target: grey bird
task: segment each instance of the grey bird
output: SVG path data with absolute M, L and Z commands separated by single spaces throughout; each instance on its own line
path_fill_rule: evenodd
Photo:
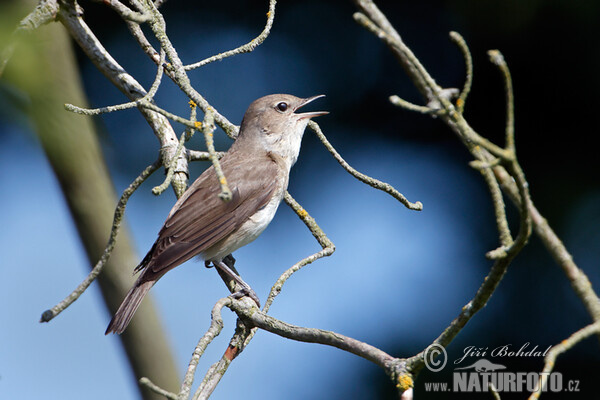
M 197 255 L 209 265 L 210 262 L 236 280 L 244 289 L 245 293 L 257 300 L 256 296 L 249 286 L 228 268 L 223 259 L 237 249 L 248 244 L 258 237 L 272 220 L 287 188 L 290 170 L 298 158 L 303 134 L 310 118 L 327 114 L 323 111 L 296 113 L 297 109 L 325 95 L 313 96 L 305 99 L 285 94 L 273 94 L 255 100 L 249 107 L 244 115 L 238 137 L 220 161 L 221 166 L 232 193 L 232 199 L 226 203 L 219 197 L 220 185 L 213 166 L 203 172 L 174 205 L 158 235 L 156 242 L 135 270 L 141 273 L 110 322 L 105 334 L 113 332 L 119 334 L 125 330 L 144 297 L 150 289 L 165 273 Z

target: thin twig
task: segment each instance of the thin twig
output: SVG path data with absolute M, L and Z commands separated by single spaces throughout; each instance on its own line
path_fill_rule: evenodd
M 198 129 L 198 123 L 189 119 L 184 118 L 165 110 L 158 106 L 153 103 L 147 102 L 140 102 L 139 107 L 145 109 L 151 110 L 171 120 L 181 124 L 189 128 Z
M 265 27 L 259 36 L 247 43 L 234 49 L 212 56 L 194 64 L 187 65 L 183 66 L 186 71 L 192 70 L 203 66 L 213 62 L 222 60 L 225 58 L 244 53 L 252 52 L 257 47 L 264 42 L 264 40 L 268 37 L 274 21 L 275 13 L 276 0 L 270 0 L 269 5 L 269 9 L 267 13 L 267 21 Z
M 487 253 L 487 257 L 491 259 L 497 259 L 500 252 L 503 256 L 506 252 L 506 249 L 513 244 L 513 240 L 508 223 L 506 212 L 506 207 L 501 189 L 490 166 L 485 168 L 481 168 L 480 171 L 489 189 L 495 216 L 501 247 L 493 251 Z
M 67 111 L 73 112 L 78 114 L 91 116 L 96 115 L 129 109 L 142 106 L 148 102 L 152 101 L 160 85 L 163 74 L 163 64 L 165 60 L 165 55 L 164 51 L 161 51 L 160 56 L 160 60 L 155 78 L 148 92 L 141 98 L 130 102 L 114 105 L 91 109 L 79 107 L 68 103 L 64 106 Z
M 209 152 L 186 149 L 186 156 L 189 162 L 190 161 L 210 161 L 210 156 Z M 216 156 L 220 159 L 224 156 L 225 152 L 215 152 Z
M 307 227 L 318 242 L 322 248 L 322 250 L 307 257 L 301 260 L 288 269 L 280 276 L 272 287 L 263 308 L 263 312 L 267 313 L 274 300 L 280 293 L 285 282 L 296 272 L 305 266 L 321 258 L 329 256 L 335 252 L 335 246 L 316 222 L 314 218 L 286 191 L 284 195 L 284 200 L 289 207 L 293 210 Z
M 600 320 L 583 328 L 574 333 L 568 338 L 553 346 L 549 350 L 544 359 L 545 364 L 538 383 L 538 387 L 532 393 L 529 398 L 529 400 L 537 400 L 545 389 L 549 377 L 554 368 L 558 356 L 564 353 L 583 340 L 594 334 L 600 334 Z
M 149 57 L 153 62 L 159 65 L 159 54 L 154 48 L 145 35 L 139 24 L 129 21 L 125 22 L 132 35 L 137 41 L 141 48 Z
M 155 195 L 160 195 L 166 190 L 171 183 L 178 164 L 182 156 L 182 153 L 185 149 L 184 143 L 192 137 L 195 131 L 195 128 L 189 127 L 182 133 L 177 147 L 173 155 L 162 157 L 162 159 L 171 159 L 169 165 L 165 167 L 167 172 L 164 182 L 160 185 L 153 188 L 151 192 Z M 196 107 L 195 103 L 191 102 L 190 121 L 195 127 L 196 119 Z M 176 191 L 177 197 L 178 198 L 182 196 L 183 192 Z M 162 151 L 170 151 L 171 147 L 162 149 Z M 187 153 L 183 157 L 187 159 Z
M 514 255 L 506 255 L 508 256 L 496 260 L 490 271 L 483 281 L 472 300 L 467 303 L 461 310 L 459 314 L 443 332 L 432 343 L 437 344 L 445 348 L 449 345 L 471 318 L 480 310 L 485 306 L 501 281 L 514 257 Z M 413 373 L 417 374 L 424 365 L 424 360 L 425 350 L 407 360 L 408 367 Z
M 374 34 L 388 45 L 398 60 L 417 88 L 426 99 L 431 100 L 435 97 L 434 92 L 438 86 L 409 48 L 404 44 L 400 36 L 385 16 L 375 5 L 371 0 L 354 0 L 364 13 L 357 12 L 353 16 L 358 23 Z
M 313 328 L 307 328 L 293 325 L 277 319 L 270 316 L 266 313 L 257 309 L 255 303 L 248 299 L 241 299 L 237 301 L 233 301 L 229 307 L 239 316 L 244 320 L 248 321 L 254 326 L 277 335 L 298 341 L 322 344 L 338 348 L 349 352 L 371 361 L 386 370 L 395 358 L 375 347 L 368 344 L 335 332 Z
M 210 327 L 205 334 L 199 341 L 193 353 L 190 361 L 179 393 L 177 397 L 178 400 L 186 400 L 189 398 L 194 380 L 196 369 L 200 359 L 207 347 L 215 337 L 219 335 L 223 327 L 223 321 L 221 315 L 221 311 L 224 306 L 230 307 L 232 300 L 229 296 L 218 301 L 213 308 L 211 314 L 212 318 Z
M 242 320 L 238 318 L 236 322 L 236 329 L 221 359 L 215 363 L 209 368 L 193 397 L 193 400 L 208 399 L 228 369 L 233 360 L 242 352 L 245 346 L 245 341 L 249 335 L 254 335 Z
M 163 396 L 168 399 L 171 400 L 177 400 L 178 398 L 176 394 L 163 389 L 157 385 L 153 383 L 150 379 L 146 377 L 142 377 L 139 381 L 140 384 L 146 387 L 156 394 Z
M 393 104 L 408 110 L 424 114 L 434 114 L 439 112 L 439 110 L 431 108 L 427 106 L 422 106 L 414 104 L 403 99 L 396 95 L 389 96 L 389 101 Z
M 125 20 L 134 22 L 140 24 L 149 21 L 150 15 L 134 11 L 117 0 L 96 0 L 97 2 L 101 2 L 107 5 L 111 8 Z
M 166 71 L 166 73 L 180 89 L 206 113 L 210 107 L 213 112 L 215 121 L 225 132 L 230 137 L 235 138 L 238 131 L 237 127 L 228 120 L 209 104 L 207 100 L 197 91 L 193 88 L 185 70 L 182 62 L 166 33 L 166 24 L 162 15 L 150 0 L 144 0 L 144 6 L 152 16 L 152 18 L 149 24 L 162 49 L 164 49 L 171 64 L 171 68 Z
M 216 128 L 214 124 L 214 117 L 211 107 L 206 112 L 204 120 L 202 124 L 202 129 L 205 139 L 208 152 L 217 177 L 220 185 L 221 191 L 218 196 L 225 202 L 231 201 L 232 197 L 232 193 L 228 186 L 227 181 L 217 157 L 214 145 L 213 133 Z
M 326 138 L 319 126 L 316 122 L 310 121 L 308 125 L 309 128 L 314 131 L 319 139 L 325 147 L 333 156 L 343 168 L 353 176 L 362 182 L 367 184 L 370 186 L 387 193 L 398 200 L 406 207 L 412 210 L 420 211 L 424 208 L 420 201 L 413 203 L 407 200 L 406 197 L 399 192 L 392 186 L 386 183 L 370 177 L 356 170 L 348 164 Z
M 514 124 L 514 98 L 512 81 L 510 71 L 504 58 L 500 51 L 496 50 L 489 50 L 488 53 L 490 61 L 498 67 L 502 74 L 505 89 L 506 105 L 506 125 L 505 132 L 506 140 L 505 147 L 511 152 L 515 153 L 515 148 L 514 133 L 515 129 Z
M 83 292 L 87 289 L 100 273 L 106 264 L 114 248 L 120 228 L 126 205 L 130 197 L 151 174 L 159 168 L 160 164 L 158 161 L 145 168 L 139 176 L 123 191 L 114 213 L 113 223 L 110 233 L 110 237 L 100 259 L 89 274 L 77 288 L 63 300 L 52 308 L 43 312 L 40 322 L 48 322 L 58 315 L 80 297 Z
M 332 255 L 336 248 L 317 223 L 299 203 L 286 191 L 284 196 L 284 200 L 307 226 L 315 238 L 321 246 L 322 250 L 307 257 L 301 260 L 289 268 L 280 276 L 272 287 L 264 306 L 262 312 L 266 314 L 269 310 L 274 300 L 280 293 L 285 282 L 296 272 L 305 266 L 321 258 Z M 194 395 L 194 399 L 205 399 L 209 397 L 233 360 L 237 357 L 250 342 L 256 333 L 258 328 L 249 329 L 239 320 L 236 330 L 222 358 L 207 371 L 202 383 Z
M 471 84 L 472 67 L 468 50 L 460 35 L 452 35 L 453 40 L 460 46 L 466 60 L 468 77 L 459 99 L 458 108 L 455 108 L 451 101 L 450 91 L 437 85 L 433 79 L 410 50 L 402 41 L 398 34 L 371 0 L 355 0 L 359 7 L 365 14 L 355 13 L 355 19 L 385 42 L 396 55 L 416 86 L 425 97 L 429 108 L 439 109 L 439 113 L 431 115 L 441 115 L 443 120 L 454 130 L 482 166 L 486 163 L 490 164 L 494 161 L 489 152 L 500 159 L 502 163 L 509 164 L 511 172 L 518 173 L 520 170 L 513 151 L 501 148 L 475 132 L 468 124 L 462 114 L 462 108 Z M 494 203 L 502 248 L 488 254 L 497 259 L 486 278 L 471 301 L 462 310 L 459 315 L 433 343 L 446 347 L 462 329 L 472 316 L 486 304 L 505 274 L 510 263 L 527 241 L 530 224 L 529 211 L 521 207 L 521 227 L 517 236 L 518 240 L 512 241 L 504 209 L 504 204 L 498 183 L 491 171 L 485 167 L 481 171 L 490 189 Z M 416 374 L 424 364 L 424 351 L 407 360 L 408 368 Z M 523 204 L 527 203 L 529 194 L 522 172 L 517 183 L 519 195 L 523 197 Z M 401 102 L 400 106 L 407 106 Z
M 470 92 L 472 84 L 473 76 L 473 66 L 471 53 L 465 40 L 458 32 L 452 31 L 450 35 L 451 40 L 458 46 L 463 56 L 465 63 L 465 82 L 458 98 L 456 102 L 458 112 L 463 113 L 467 98 Z
M 498 50 L 488 51 L 491 61 L 498 66 L 502 74 L 505 88 L 506 108 L 506 149 L 511 158 L 506 164 L 506 168 L 513 178 L 518 190 L 520 199 L 520 228 L 513 244 L 507 248 L 506 252 L 518 252 L 527 242 L 531 234 L 532 228 L 532 222 L 530 209 L 531 199 L 529 191 L 529 186 L 522 169 L 517 159 L 515 144 L 514 109 L 514 97 L 512 81 L 510 71 L 503 56 Z

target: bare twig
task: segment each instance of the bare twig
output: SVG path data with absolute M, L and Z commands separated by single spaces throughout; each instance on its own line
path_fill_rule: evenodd
M 323 257 L 329 256 L 335 251 L 335 247 L 315 221 L 287 191 L 283 197 L 286 202 L 305 224 L 322 247 L 322 250 L 312 255 L 307 257 L 293 265 L 280 276 L 272 287 L 264 306 L 262 312 L 266 314 L 275 299 L 280 293 L 285 282 L 296 272 L 305 266 Z M 204 399 L 209 397 L 233 360 L 237 357 L 250 342 L 256 333 L 258 328 L 249 329 L 243 322 L 238 320 L 238 324 L 235 332 L 222 358 L 209 369 L 195 395 L 193 399 Z
M 388 97 L 390 102 L 395 105 L 411 111 L 418 112 L 424 114 L 434 114 L 439 112 L 439 110 L 431 108 L 427 106 L 422 106 L 414 104 L 403 99 L 396 95 Z
M 221 315 L 221 311 L 224 306 L 230 307 L 232 302 L 232 298 L 228 297 L 218 301 L 213 308 L 212 313 L 212 321 L 208 330 L 205 334 L 199 341 L 194 351 L 187 370 L 179 393 L 177 397 L 178 400 L 185 400 L 189 399 L 194 379 L 196 369 L 201 356 L 215 337 L 219 335 L 223 327 L 223 321 Z
M 316 134 L 319 139 L 327 149 L 344 169 L 357 179 L 366 184 L 379 190 L 386 192 L 399 201 L 406 207 L 412 210 L 420 211 L 423 207 L 422 203 L 418 201 L 415 203 L 408 201 L 405 196 L 398 192 L 395 188 L 388 184 L 359 172 L 350 166 L 340 155 L 330 143 L 325 136 L 317 123 L 310 121 L 308 125 Z
M 206 112 L 204 120 L 202 124 L 202 128 L 206 143 L 206 144 L 210 159 L 215 170 L 221 189 L 219 196 L 225 203 L 232 199 L 232 193 L 228 186 L 226 178 L 218 161 L 214 145 L 213 133 L 216 128 L 214 124 L 213 113 L 210 107 Z
M 505 145 L 508 151 L 515 153 L 514 128 L 514 98 L 512 82 L 510 71 L 506 62 L 503 56 L 499 50 L 490 50 L 488 53 L 490 61 L 498 67 L 502 74 L 505 88 L 506 100 L 506 127 L 505 129 L 506 141 Z
M 145 106 L 148 102 L 152 102 L 155 95 L 160 85 L 163 74 L 163 66 L 165 59 L 165 54 L 162 50 L 159 57 L 160 62 L 159 62 L 156 75 L 150 90 L 142 97 L 133 101 L 125 103 L 92 109 L 79 107 L 71 104 L 65 104 L 65 110 L 88 116 L 96 115 L 129 109 L 132 108 Z
M 180 89 L 206 113 L 210 107 L 213 112 L 215 122 L 231 137 L 237 136 L 237 127 L 229 121 L 208 103 L 206 99 L 198 92 L 193 88 L 185 70 L 182 62 L 166 33 L 166 24 L 162 15 L 150 0 L 144 0 L 143 5 L 152 17 L 149 24 L 162 49 L 164 49 L 172 67 L 166 71 L 167 74 Z
M 476 160 L 475 166 L 481 171 L 492 196 L 501 246 L 487 255 L 497 260 L 472 300 L 462 310 L 459 315 L 433 343 L 445 347 L 451 342 L 473 315 L 485 305 L 497 287 L 511 262 L 526 243 L 531 232 L 531 214 L 529 209 L 531 202 L 525 177 L 517 161 L 514 148 L 514 127 L 512 86 L 508 69 L 498 52 L 493 54 L 495 63 L 501 67 L 505 81 L 507 104 L 507 142 L 505 150 L 476 133 L 463 118 L 464 105 L 472 84 L 472 63 L 469 50 L 461 36 L 456 33 L 451 33 L 451 38 L 460 48 L 466 63 L 467 78 L 464 86 L 458 98 L 456 107 L 451 103 L 448 90 L 438 86 L 432 78 L 371 0 L 355 0 L 362 12 L 355 14 L 355 20 L 375 34 L 386 43 L 395 54 L 427 102 L 427 107 L 418 106 L 391 98 L 395 104 L 415 111 L 429 113 L 431 109 L 436 110 L 431 116 L 439 116 L 455 131 Z M 520 201 L 519 206 L 521 222 L 517 238 L 513 241 L 509 228 L 499 182 L 491 168 L 503 168 L 513 178 Z M 418 373 L 424 364 L 424 351 L 407 360 L 408 369 L 414 374 Z
M 117 236 L 119 232 L 126 205 L 130 197 L 151 174 L 159 168 L 160 162 L 155 162 L 146 168 L 123 192 L 115 210 L 114 217 L 109 239 L 106 247 L 101 257 L 92 270 L 80 285 L 62 301 L 42 314 L 40 322 L 48 322 L 58 315 L 80 297 L 80 296 L 96 278 L 100 273 L 108 260 L 116 243 Z
M 210 161 L 210 154 L 207 152 L 194 150 L 186 149 L 186 155 L 188 159 L 188 161 Z M 218 158 L 222 158 L 225 153 L 226 152 L 217 152 L 215 153 Z
M 239 54 L 251 52 L 257 47 L 264 42 L 264 40 L 268 37 L 274 21 L 275 13 L 276 0 L 269 0 L 269 9 L 267 13 L 267 21 L 265 26 L 260 35 L 246 44 L 233 49 L 210 57 L 196 63 L 184 66 L 185 70 L 189 71 L 203 66 L 216 61 Z
M 131 21 L 139 24 L 147 22 L 150 18 L 149 15 L 131 10 L 130 8 L 126 6 L 118 0 L 95 0 L 101 2 L 107 5 L 120 15 L 123 19 L 127 21 Z
M 539 398 L 547 383 L 550 374 L 553 370 L 558 356 L 564 353 L 583 340 L 594 334 L 600 334 L 600 321 L 598 321 L 585 327 L 574 333 L 566 339 L 555 345 L 549 350 L 544 359 L 545 364 L 538 383 L 538 387 L 532 393 L 529 398 L 529 400 L 535 400 Z
M 241 299 L 231 303 L 230 307 L 238 316 L 252 325 L 259 328 L 278 335 L 298 341 L 322 344 L 338 348 L 352 353 L 368 360 L 387 370 L 395 358 L 379 349 L 358 340 L 330 331 L 318 329 L 295 326 L 272 317 L 264 312 L 257 309 L 255 303 L 247 299 Z
M 462 113 L 464 109 L 468 95 L 471 89 L 473 77 L 473 68 L 472 57 L 466 42 L 462 36 L 458 32 L 450 32 L 450 37 L 453 42 L 458 46 L 462 54 L 465 61 L 465 75 L 466 79 L 460 94 L 456 102 L 458 112 Z
M 263 312 L 267 312 L 274 300 L 280 293 L 285 282 L 296 272 L 305 266 L 321 258 L 329 256 L 335 252 L 335 246 L 316 222 L 300 204 L 286 191 L 283 199 L 305 224 L 318 242 L 322 248 L 322 250 L 307 257 L 296 263 L 282 274 L 273 285 L 263 308 Z
M 170 400 L 178 400 L 177 395 L 164 389 L 163 389 L 154 383 L 148 378 L 144 377 L 142 377 L 139 381 L 140 384 L 148 388 L 153 392 L 162 396 Z

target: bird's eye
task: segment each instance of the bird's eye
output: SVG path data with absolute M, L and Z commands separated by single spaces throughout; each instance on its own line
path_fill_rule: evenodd
M 280 112 L 285 112 L 288 108 L 288 104 L 284 102 L 281 102 L 277 104 L 276 107 Z

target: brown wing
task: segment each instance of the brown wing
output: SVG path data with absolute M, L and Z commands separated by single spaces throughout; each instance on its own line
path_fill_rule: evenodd
M 193 183 L 175 205 L 160 232 L 157 240 L 150 251 L 136 270 L 145 269 L 143 280 L 155 280 L 168 271 L 207 249 L 236 230 L 253 214 L 268 203 L 277 187 L 276 183 L 280 168 L 269 156 L 260 157 L 252 156 L 238 157 L 235 152 L 222 157 L 221 165 L 232 193 L 232 200 L 226 203 L 219 198 L 220 187 L 214 168 L 210 167 Z

